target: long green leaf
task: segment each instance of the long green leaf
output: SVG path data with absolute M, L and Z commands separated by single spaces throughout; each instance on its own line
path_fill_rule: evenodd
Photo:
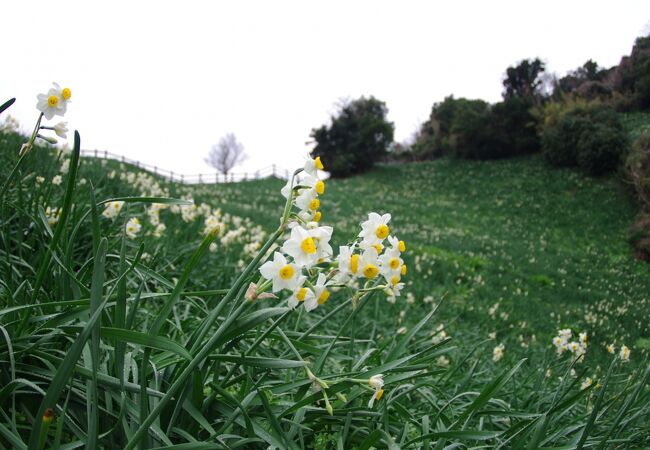
M 42 418 L 44 413 L 47 408 L 55 409 L 60 394 L 68 383 L 74 372 L 76 364 L 82 352 L 84 347 L 101 315 L 104 307 L 108 300 L 106 297 L 99 305 L 73 343 L 55 374 L 48 388 L 37 413 L 33 424 L 28 447 L 31 450 L 37 450 L 40 433 L 42 426 Z M 107 249 L 107 242 L 104 238 L 100 244 L 95 261 L 97 277 L 93 276 L 93 284 L 103 285 L 104 262 Z
M 140 345 L 158 350 L 171 352 L 180 356 L 186 359 L 191 359 L 191 356 L 187 350 L 177 343 L 168 338 L 120 328 L 106 327 L 101 327 L 101 335 L 107 338 Z

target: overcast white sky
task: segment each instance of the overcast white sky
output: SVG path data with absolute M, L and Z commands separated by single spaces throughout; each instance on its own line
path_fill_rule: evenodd
M 649 31 L 650 5 L 649 1 L 447 1 L 329 1 L 148 2 L 142 1 L 80 2 L 9 0 L 2 4 L 2 62 L 0 66 L 0 102 L 15 96 L 18 102 L 8 111 L 28 131 L 37 117 L 36 94 L 46 91 L 54 81 L 71 88 L 73 96 L 64 120 L 82 135 L 82 148 L 106 150 L 186 174 L 211 171 L 202 158 L 226 132 L 235 132 L 251 157 L 239 170 L 254 170 L 275 163 L 288 169 L 298 165 L 306 151 L 310 130 L 326 122 L 340 98 L 373 95 L 387 103 L 398 141 L 408 137 L 429 114 L 432 104 L 450 94 L 493 101 L 500 99 L 504 69 L 523 58 L 541 57 L 549 70 L 563 74 L 591 58 L 608 68 L 631 50 L 635 37 Z

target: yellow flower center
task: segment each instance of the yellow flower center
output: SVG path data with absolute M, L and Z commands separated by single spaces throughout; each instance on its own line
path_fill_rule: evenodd
M 405 263 L 403 266 L 402 264 L 401 270 L 401 274 L 402 276 L 406 276 L 407 272 L 407 267 Z
M 376 244 L 374 247 L 379 255 L 379 252 L 380 254 L 383 248 L 383 245 L 381 244 Z
M 366 278 L 371 279 L 375 278 L 377 275 L 379 271 L 377 267 L 375 265 L 371 264 L 367 264 L 363 270 L 363 273 Z
M 325 289 L 321 294 L 318 299 L 318 304 L 322 305 L 323 304 L 327 301 L 330 296 L 330 295 L 329 291 Z
M 398 248 L 400 252 L 405 252 L 406 250 L 406 246 L 404 241 L 402 240 L 400 240 L 398 244 Z
M 57 96 L 53 95 L 48 98 L 48 105 L 51 107 L 55 107 L 58 103 L 59 99 Z
M 324 167 L 321 161 L 320 157 L 316 157 L 314 161 L 316 168 L 320 170 L 324 170 Z
M 384 239 L 388 236 L 390 231 L 388 226 L 384 224 L 382 224 L 377 227 L 376 232 L 376 236 L 380 239 Z
M 300 301 L 304 301 L 305 297 L 307 293 L 307 289 L 303 287 L 303 288 L 300 289 L 296 295 L 297 300 Z
M 384 393 L 384 391 L 383 389 L 379 389 L 379 390 L 376 395 L 376 400 L 380 400 L 382 397 Z
M 391 284 L 394 286 L 398 284 L 400 280 L 400 278 L 396 275 L 391 278 Z
M 322 216 L 320 211 L 317 211 L 314 216 L 314 221 L 319 222 L 321 218 L 321 216 Z
M 64 100 L 68 101 L 71 97 L 71 90 L 67 87 L 63 89 L 61 94 Z
M 302 241 L 301 246 L 302 251 L 308 254 L 312 254 L 316 253 L 316 245 L 313 238 L 311 237 L 307 237 Z
M 351 256 L 350 261 L 350 271 L 354 274 L 356 274 L 358 270 L 358 265 L 359 255 L 355 254 Z
M 399 266 L 399 259 L 395 258 L 391 258 L 389 262 L 389 265 L 392 270 L 396 270 Z
M 323 195 L 325 190 L 325 185 L 323 181 L 320 180 L 316 182 L 315 187 L 316 191 L 319 195 Z
M 309 204 L 309 209 L 313 211 L 314 211 L 318 210 L 320 206 L 320 202 L 319 199 L 313 199 Z
M 290 265 L 285 265 L 280 269 L 279 274 L 282 279 L 287 280 L 292 278 L 294 274 L 294 270 L 292 266 Z

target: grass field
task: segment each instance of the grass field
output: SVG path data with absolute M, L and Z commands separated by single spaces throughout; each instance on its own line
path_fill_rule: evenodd
M 448 160 L 380 167 L 360 177 L 328 181 L 321 199 L 322 223 L 334 226 L 333 248 L 353 242 L 369 212 L 391 213 L 390 230 L 406 241 L 406 286 L 393 305 L 380 293 L 357 293 L 357 287 L 333 289 L 329 300 L 312 312 L 286 309 L 285 298 L 245 301 L 248 282 L 262 283 L 258 269 L 274 239 L 285 240 L 277 231 L 286 203 L 280 192 L 285 181 L 271 179 L 229 184 L 189 186 L 173 184 L 113 161 L 83 159 L 76 174 L 75 155 L 60 155 L 36 147 L 9 181 L 2 201 L 0 329 L 0 448 L 306 448 L 329 449 L 414 448 L 640 448 L 650 446 L 648 368 L 650 341 L 650 266 L 634 259 L 625 235 L 637 211 L 633 197 L 617 179 L 590 179 L 572 171 L 548 169 L 538 157 L 491 162 Z M 568 351 L 559 357 L 551 340 L 564 327 L 590 336 L 584 362 L 575 362 Z M 16 163 L 20 137 L 0 136 L 3 184 Z M 385 396 L 369 406 L 374 387 L 368 377 L 383 373 Z M 104 218 L 105 199 L 126 199 L 117 217 Z M 629 363 L 606 351 L 608 344 L 632 348 Z M 221 223 L 216 234 L 204 233 L 210 216 Z M 129 238 L 128 220 L 137 217 L 141 227 Z M 317 266 L 306 273 L 312 278 L 325 269 Z
M 407 263 L 414 275 L 406 284 L 415 298 L 415 303 L 396 305 L 391 317 L 398 318 L 398 310 L 405 310 L 408 316 L 418 317 L 428 306 L 422 302 L 427 296 L 444 300 L 439 316 L 455 322 L 448 327 L 481 338 L 494 331 L 512 347 L 520 346 L 519 335 L 529 345 L 534 334 L 539 346 L 547 346 L 558 329 L 568 327 L 588 331 L 601 348 L 594 348 L 594 355 L 604 354 L 604 344 L 614 342 L 633 345 L 640 360 L 644 359 L 650 343 L 650 272 L 648 265 L 633 258 L 626 234 L 636 212 L 636 202 L 617 179 L 591 179 L 572 171 L 547 168 L 538 157 L 488 162 L 448 160 L 405 165 L 383 166 L 364 176 L 328 182 L 323 220 L 336 224 L 338 244 L 344 244 L 358 226 L 356 211 L 391 212 L 396 227 L 410 244 Z M 281 181 L 265 180 L 231 185 L 204 186 L 190 189 L 201 199 L 265 225 L 264 217 L 278 216 L 282 204 L 276 193 L 282 185 Z M 396 320 L 385 325 L 397 329 L 402 325 Z M 495 315 L 488 311 L 499 304 Z

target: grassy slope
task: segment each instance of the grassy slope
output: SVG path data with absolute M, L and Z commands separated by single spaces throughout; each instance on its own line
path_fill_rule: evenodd
M 393 229 L 406 240 L 411 250 L 409 288 L 417 302 L 406 307 L 407 316 L 418 317 L 419 305 L 427 295 L 447 298 L 441 314 L 448 319 L 458 317 L 449 330 L 473 333 L 478 338 L 486 338 L 488 332 L 498 331 L 498 339 L 530 341 L 533 335 L 547 346 L 556 329 L 564 327 L 588 331 L 594 342 L 613 342 L 631 344 L 637 353 L 650 335 L 650 271 L 647 265 L 633 259 L 626 238 L 626 231 L 636 212 L 634 201 L 616 179 L 591 179 L 572 171 L 547 168 L 537 157 L 489 162 L 446 160 L 416 164 L 380 167 L 365 175 L 345 180 L 330 180 L 322 205 L 324 221 L 335 226 L 335 239 L 340 243 L 355 232 L 365 213 L 372 211 L 393 213 Z M 282 202 L 277 193 L 283 183 L 275 179 L 232 185 L 206 186 L 194 191 L 197 198 L 210 198 L 224 209 L 248 216 L 260 223 L 273 227 Z M 498 308 L 491 317 L 488 309 L 498 303 Z M 400 326 L 395 316 L 394 327 Z

